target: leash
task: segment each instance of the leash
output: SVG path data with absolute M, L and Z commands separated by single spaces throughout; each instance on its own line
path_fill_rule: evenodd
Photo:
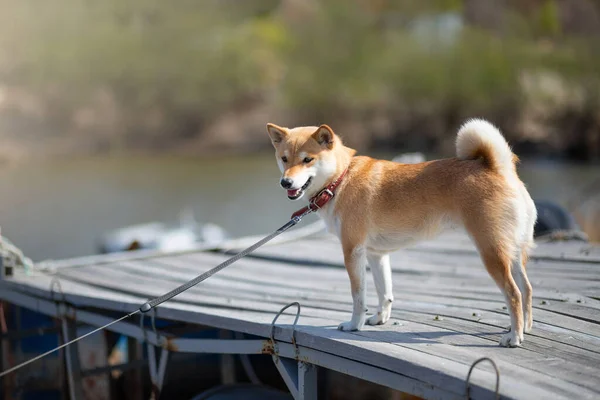
M 72 340 L 44 353 L 4 371 L 0 372 L 0 378 L 18 370 L 42 358 L 79 341 L 112 325 L 129 318 L 139 313 L 143 314 L 152 310 L 159 305 L 167 301 L 207 279 L 218 272 L 254 251 L 279 235 L 298 224 L 305 216 L 321 208 L 334 197 L 337 188 L 346 174 L 346 169 L 339 178 L 323 189 L 316 195 L 310 199 L 309 206 L 304 207 L 293 214 L 290 220 L 274 232 L 215 267 L 167 293 L 148 301 L 142 305 L 136 310 L 83 335 Z
M 282 233 L 299 223 L 303 217 L 312 212 L 314 210 L 308 209 L 298 215 L 294 214 L 290 220 L 284 225 L 269 235 L 249 247 L 238 253 L 229 259 L 210 270 L 202 274 L 173 290 L 161 296 L 151 300 L 142 305 L 138 311 L 145 313 L 168 300 L 187 290 L 210 277 L 216 273 L 244 257 Z
M 81 340 L 89 336 L 110 326 L 128 318 L 140 312 L 140 310 L 137 310 L 124 316 L 105 325 L 83 335 L 77 338 L 63 344 L 55 348 L 35 357 L 20 364 L 4 371 L 0 372 L 0 378 L 36 361 L 55 352 Z

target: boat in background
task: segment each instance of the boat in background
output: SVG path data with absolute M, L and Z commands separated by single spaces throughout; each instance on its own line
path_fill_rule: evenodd
M 178 251 L 190 249 L 198 246 L 198 244 L 215 245 L 231 238 L 229 234 L 220 226 L 212 223 L 199 223 L 195 218 L 191 210 L 187 209 L 181 213 L 179 226 L 173 226 L 160 222 L 153 222 L 134 225 L 111 231 L 103 236 L 100 246 L 100 253 L 104 254 L 111 253 L 144 249 L 154 249 L 162 251 Z

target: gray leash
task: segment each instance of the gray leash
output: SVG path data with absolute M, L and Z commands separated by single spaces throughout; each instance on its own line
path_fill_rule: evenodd
M 299 215 L 295 214 L 288 222 L 274 232 L 215 267 L 173 290 L 163 295 L 153 299 L 145 303 L 138 309 L 90 332 L 72 340 L 20 364 L 4 371 L 0 372 L 0 378 L 13 372 L 50 354 L 79 341 L 84 338 L 102 330 L 112 325 L 122 321 L 138 313 L 145 313 L 185 291 L 189 289 L 242 258 L 299 223 L 303 217 L 312 212 L 310 208 Z
M 13 367 L 1 372 L 0 373 L 0 378 L 13 372 L 48 355 L 49 355 L 76 342 L 95 333 L 104 329 L 111 325 L 115 324 L 132 316 L 141 311 L 137 310 L 94 330 L 83 335 L 44 353 Z
M 167 293 L 161 296 L 151 300 L 142 305 L 139 309 L 140 312 L 145 313 L 153 309 L 153 308 L 187 290 L 208 278 L 252 252 L 295 225 L 301 221 L 301 218 L 313 211 L 309 209 L 299 216 L 295 216 L 288 222 L 277 230 L 229 259 L 210 270 L 198 276 L 190 281 Z

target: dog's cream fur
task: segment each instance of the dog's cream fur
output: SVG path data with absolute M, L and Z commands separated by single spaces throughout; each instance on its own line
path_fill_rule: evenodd
M 487 121 L 476 119 L 467 122 L 459 130 L 456 142 L 457 157 L 415 164 L 402 164 L 355 155 L 328 126 L 288 128 L 268 124 L 267 129 L 275 150 L 278 164 L 294 198 L 311 197 L 348 170 L 333 199 L 318 212 L 330 231 L 338 236 L 342 245 L 346 268 L 350 278 L 353 303 L 352 319 L 339 325 L 340 330 L 360 330 L 365 323 L 373 325 L 386 323 L 390 317 L 393 299 L 389 253 L 417 241 L 433 237 L 449 226 L 462 225 L 471 236 L 489 273 L 504 294 L 511 319 L 511 330 L 500 339 L 502 346 L 519 346 L 523 340 L 523 333 L 532 329 L 532 289 L 526 274 L 527 254 L 533 243 L 533 229 L 537 217 L 534 203 L 517 174 L 515 166 L 517 159 L 498 129 Z M 377 313 L 366 318 L 366 263 L 371 267 L 379 302 Z M 311 179 L 309 186 L 297 192 Z

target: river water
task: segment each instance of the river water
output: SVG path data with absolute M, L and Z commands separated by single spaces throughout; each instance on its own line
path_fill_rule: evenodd
M 0 167 L 0 224 L 2 232 L 34 260 L 65 258 L 97 253 L 101 236 L 108 231 L 129 225 L 157 221 L 177 224 L 181 210 L 190 208 L 198 221 L 219 224 L 235 237 L 268 232 L 280 226 L 293 212 L 305 203 L 288 201 L 283 190 L 278 186 L 279 174 L 272 152 L 247 156 L 187 158 L 169 157 L 124 157 L 74 159 L 24 163 Z M 528 186 L 534 198 L 554 200 L 564 204 L 586 184 L 600 175 L 600 166 L 595 166 L 546 161 L 523 161 L 519 168 L 519 173 Z

